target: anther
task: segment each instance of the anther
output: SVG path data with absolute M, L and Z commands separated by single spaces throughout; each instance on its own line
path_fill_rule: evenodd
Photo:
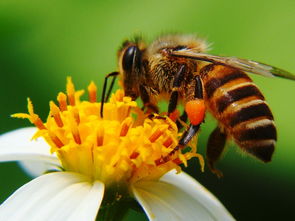
M 45 125 L 44 124 L 38 115 L 34 114 L 36 115 L 31 118 L 32 120 L 32 122 L 39 130 L 46 129 Z
M 178 165 L 184 163 L 178 158 L 177 158 L 173 160 L 174 163 Z
M 97 131 L 97 146 L 102 146 L 103 145 L 104 135 L 104 128 L 103 127 L 99 127 Z
M 77 124 L 80 124 L 80 120 L 79 111 L 77 108 L 73 108 L 73 115 L 75 120 Z
M 129 158 L 132 159 L 136 159 L 139 155 L 139 153 L 137 152 L 133 152 L 130 156 Z
M 55 121 L 58 127 L 63 127 L 63 122 L 60 115 L 60 111 L 57 105 L 52 101 L 50 101 L 50 109 L 54 118 Z
M 29 120 L 39 129 L 42 130 L 42 129 L 46 129 L 46 128 L 44 124 L 38 115 L 34 113 L 34 110 L 33 105 L 30 99 L 29 98 L 27 99 L 28 103 L 28 111 L 30 116 Z
M 149 137 L 150 142 L 155 142 L 162 134 L 163 136 L 163 131 L 162 131 L 158 129 L 150 136 L 150 139 Z
M 130 126 L 132 122 L 131 118 L 126 118 L 122 123 L 121 129 L 120 136 L 126 136 L 130 127 Z
M 49 134 L 49 135 L 54 144 L 59 148 L 63 147 L 64 145 L 60 139 L 56 136 L 57 135 L 53 133 L 49 131 L 48 130 Z
M 57 97 L 58 103 L 59 103 L 59 107 L 61 111 L 66 111 L 67 109 L 67 97 L 64 93 L 60 92 Z
M 82 143 L 81 140 L 79 132 L 77 127 L 73 127 L 75 128 L 72 128 L 72 134 L 74 139 L 77 144 L 81 144 Z
M 82 143 L 81 141 L 80 132 L 79 134 L 78 124 L 74 116 L 70 118 L 70 126 L 72 134 L 74 139 L 77 144 L 81 144 Z
M 172 121 L 177 122 L 175 121 L 179 118 L 180 114 L 179 110 L 176 109 L 176 110 L 169 114 L 169 117 Z
M 97 100 L 97 88 L 93 81 L 92 80 L 89 86 L 88 85 L 88 90 L 89 100 L 91 103 L 95 103 Z
M 69 104 L 72 106 L 75 106 L 75 91 L 74 84 L 72 82 L 71 77 L 68 77 L 67 80 L 66 90 L 67 92 Z
M 168 137 L 166 141 L 164 141 L 163 145 L 168 148 L 173 142 L 172 138 L 169 137 L 169 139 Z

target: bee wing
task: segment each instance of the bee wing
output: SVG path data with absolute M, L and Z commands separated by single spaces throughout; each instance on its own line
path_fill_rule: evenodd
M 273 77 L 275 76 L 293 80 L 295 80 L 295 75 L 292 74 L 284 70 L 268 65 L 254 61 L 232 57 L 226 57 L 211 55 L 210 54 L 198 53 L 191 50 L 182 49 L 182 50 L 173 51 L 171 56 L 174 56 L 193 59 L 222 64 L 248 72 L 265 76 L 269 77 Z

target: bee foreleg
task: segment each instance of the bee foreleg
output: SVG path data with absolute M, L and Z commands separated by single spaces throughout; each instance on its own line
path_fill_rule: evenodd
M 218 127 L 214 129 L 214 130 L 211 134 L 208 140 L 207 147 L 206 157 L 208 162 L 208 165 L 211 171 L 219 177 L 222 177 L 222 172 L 219 170 L 215 168 L 215 163 L 218 161 L 222 154 L 224 150 L 225 145 L 227 136 L 226 133 L 222 132 L 219 127 Z
M 159 111 L 159 110 L 157 106 L 158 105 L 156 105 L 151 102 L 150 97 L 144 85 L 140 85 L 139 89 L 140 91 L 140 96 L 142 100 L 143 104 L 144 105 L 142 109 L 146 109 L 146 112 L 149 113 L 158 113 Z
M 179 90 L 181 83 L 183 80 L 185 72 L 185 65 L 182 65 L 179 70 L 174 77 L 172 92 L 170 96 L 170 98 L 168 108 L 168 116 L 170 116 L 176 109 L 178 100 Z
M 105 78 L 103 88 L 101 100 L 101 104 L 100 113 L 101 118 L 103 118 L 103 107 L 105 102 L 108 98 L 113 87 L 116 76 L 120 75 L 119 74 L 119 72 L 112 72 L 105 76 Z M 113 77 L 113 79 L 111 83 L 111 85 L 107 93 L 107 97 L 105 97 L 106 93 L 107 85 L 107 81 L 109 77 Z

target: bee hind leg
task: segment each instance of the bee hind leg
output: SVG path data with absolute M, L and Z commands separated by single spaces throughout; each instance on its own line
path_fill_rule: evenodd
M 215 164 L 220 158 L 224 150 L 225 145 L 227 136 L 226 133 L 222 132 L 220 128 L 221 127 L 216 127 L 212 132 L 209 137 L 207 145 L 207 149 L 206 156 L 208 164 L 208 166 L 210 169 L 212 173 L 216 174 L 219 178 L 223 176 L 223 173 L 219 170 L 215 168 Z
M 170 160 L 172 156 L 175 152 L 184 148 L 191 140 L 196 134 L 199 130 L 202 123 L 204 119 L 205 111 L 205 106 L 203 98 L 203 87 L 202 82 L 200 78 L 200 76 L 196 76 L 195 81 L 196 84 L 195 87 L 194 99 L 190 101 L 187 102 L 185 107 L 185 111 L 190 121 L 190 125 L 188 129 L 184 132 L 179 141 L 177 146 L 166 156 L 159 159 L 156 162 L 157 165 L 165 163 Z M 168 113 L 172 113 L 176 109 L 176 103 L 173 111 L 173 109 L 169 109 Z M 170 101 L 173 100 L 173 93 L 175 92 L 179 93 L 176 90 L 172 92 Z M 169 104 L 169 108 L 174 104 L 170 102 Z

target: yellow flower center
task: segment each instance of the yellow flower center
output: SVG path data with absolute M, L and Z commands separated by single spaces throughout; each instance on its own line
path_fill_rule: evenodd
M 160 164 L 156 163 L 160 159 L 168 155 L 177 145 L 179 136 L 177 128 L 175 123 L 167 117 L 160 117 L 146 118 L 144 113 L 130 97 L 124 97 L 123 91 L 119 90 L 111 96 L 110 101 L 104 104 L 103 118 L 100 117 L 100 110 L 101 104 L 96 101 L 96 85 L 92 82 L 88 87 L 89 100 L 80 101 L 80 97 L 84 91 L 76 91 L 70 77 L 68 78 L 67 87 L 67 94 L 59 93 L 57 97 L 58 105 L 51 101 L 50 104 L 50 112 L 46 122 L 47 123 L 43 123 L 39 116 L 34 113 L 33 106 L 28 98 L 28 108 L 29 114 L 14 114 L 13 117 L 24 118 L 28 118 L 39 129 L 33 138 L 43 137 L 51 147 L 51 152 L 56 154 L 59 159 L 64 170 L 80 173 L 88 176 L 95 180 L 99 180 L 108 185 L 116 183 L 125 184 L 143 179 L 157 179 L 167 172 L 172 169 L 180 170 L 179 164 L 187 165 L 187 161 L 193 157 L 198 157 L 203 165 L 203 159 L 200 155 L 196 153 L 196 145 L 192 145 L 190 149 L 184 153 L 178 151 L 169 158 L 167 162 Z

